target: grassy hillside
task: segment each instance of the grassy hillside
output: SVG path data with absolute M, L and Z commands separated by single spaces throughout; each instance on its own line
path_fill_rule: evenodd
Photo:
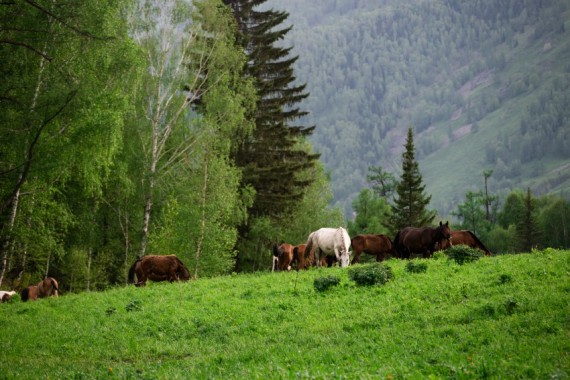
M 395 278 L 384 286 L 362 287 L 350 282 L 347 269 L 332 268 L 295 273 L 265 273 L 222 277 L 175 284 L 151 284 L 145 288 L 120 288 L 98 293 L 86 293 L 28 303 L 0 304 L 0 378 L 130 378 L 134 379 L 239 378 L 427 378 L 431 376 L 450 378 L 564 378 L 570 377 L 570 303 L 570 251 L 547 250 L 541 252 L 487 258 L 461 266 L 442 257 L 427 261 L 428 268 L 426 273 L 408 273 L 405 261 L 387 261 Z M 340 276 L 341 284 L 323 293 L 314 290 L 313 279 L 329 275 Z
M 566 83 L 570 80 L 570 7 L 567 2 L 557 0 L 496 2 L 491 0 L 443 2 L 437 0 L 327 1 L 271 0 L 269 5 L 288 11 L 294 28 L 287 42 L 294 46 L 293 53 L 299 55 L 296 72 L 300 80 L 307 83 L 311 95 L 304 105 L 310 113 L 308 123 L 317 125 L 312 142 L 330 172 L 335 199 L 350 216 L 351 202 L 362 188 L 367 187 L 366 177 L 368 166 L 380 166 L 399 175 L 404 138 L 408 126 L 413 126 L 416 132 L 416 152 L 428 191 L 432 196 L 432 206 L 446 216 L 463 200 L 467 191 L 483 189 L 483 170 L 495 169 L 488 185 L 493 194 L 503 194 L 513 189 L 530 187 L 535 194 L 558 193 L 570 198 L 570 152 L 567 147 L 570 142 L 568 110 L 570 97 L 557 95 L 544 101 L 558 84 L 564 83 L 561 93 L 567 93 Z M 531 133 L 521 131 L 522 120 L 529 122 Z

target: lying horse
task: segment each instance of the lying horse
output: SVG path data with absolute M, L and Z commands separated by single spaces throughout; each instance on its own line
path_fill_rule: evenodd
M 440 221 L 439 226 L 435 228 L 431 227 L 416 228 L 414 227 L 407 227 L 398 231 L 394 240 L 395 247 L 398 257 L 409 259 L 412 254 L 420 254 L 425 258 L 431 257 L 435 249 L 435 245 L 443 240 L 449 240 L 451 236 L 451 232 L 448 221 L 444 224 Z
M 176 255 L 148 255 L 141 258 L 138 258 L 129 270 L 128 279 L 129 283 L 134 283 L 135 273 L 138 281 L 135 285 L 138 286 L 142 286 L 146 285 L 146 281 L 149 280 L 158 282 L 163 281 L 167 281 L 171 282 L 181 280 L 186 281 L 190 279 L 190 273 L 188 269 Z
M 350 237 L 344 228 L 341 227 L 337 228 L 322 228 L 311 233 L 308 238 L 306 245 L 305 252 L 311 253 L 314 249 L 314 256 L 317 266 L 322 266 L 321 258 L 334 255 L 341 267 L 345 267 L 349 265 L 350 261 L 350 254 L 349 250 L 350 244 Z
M 385 260 L 388 255 L 394 253 L 394 249 L 391 239 L 385 235 L 379 234 L 360 234 L 351 239 L 351 244 L 353 249 L 354 255 L 352 262 L 352 264 L 359 263 L 359 259 L 362 252 L 376 256 L 376 261 L 379 262 Z
M 294 249 L 293 245 L 286 243 L 282 243 L 281 245 L 273 244 L 273 261 L 272 272 L 276 269 L 281 271 L 285 270 L 290 271 L 294 260 Z
M 444 240 L 436 246 L 436 250 L 439 249 L 443 250 L 447 249 L 453 245 L 466 245 L 470 247 L 482 250 L 486 256 L 491 256 L 492 254 L 479 239 L 474 233 L 468 230 L 459 230 L 457 231 L 452 231 L 450 240 Z
M 52 296 L 58 298 L 59 292 L 58 282 L 52 277 L 48 277 L 34 285 L 30 286 L 22 290 L 21 295 L 22 301 L 35 300 L 39 298 L 44 298 Z
M 16 292 L 14 291 L 0 291 L 0 303 L 4 303 L 9 301 L 12 296 L 16 294 Z

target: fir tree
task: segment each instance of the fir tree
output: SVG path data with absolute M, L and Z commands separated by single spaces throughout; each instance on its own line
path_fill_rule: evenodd
M 521 252 L 529 252 L 538 245 L 540 235 L 536 212 L 536 201 L 532 194 L 532 193 L 529 187 L 526 194 L 523 199 L 523 207 L 518 215 L 516 227 L 516 235 L 518 250 Z
M 292 66 L 298 57 L 289 57 L 291 48 L 278 46 L 278 42 L 283 39 L 292 27 L 278 28 L 290 15 L 284 11 L 266 10 L 255 10 L 267 0 L 224 0 L 232 9 L 239 26 L 238 41 L 242 44 L 248 58 L 245 72 L 254 82 L 258 97 L 255 113 L 249 116 L 255 123 L 254 133 L 234 150 L 234 158 L 237 165 L 243 169 L 243 187 L 252 186 L 256 193 L 253 205 L 249 211 L 249 216 L 260 217 L 282 218 L 302 198 L 304 191 L 311 182 L 300 175 L 302 171 L 313 167 L 319 155 L 313 154 L 302 148 L 299 142 L 312 133 L 314 126 L 306 127 L 291 124 L 308 114 L 295 106 L 309 95 L 305 90 L 306 84 L 297 85 Z
M 409 227 L 419 227 L 429 225 L 435 217 L 435 211 L 427 210 L 427 206 L 431 200 L 431 196 L 425 195 L 425 185 L 422 184 L 422 177 L 419 170 L 419 166 L 415 158 L 415 150 L 413 138 L 413 131 L 411 127 L 408 130 L 406 143 L 404 144 L 405 150 L 402 155 L 402 173 L 401 178 L 396 187 L 396 195 L 392 207 L 392 216 L 389 228 L 393 229 L 394 232 L 402 228 Z

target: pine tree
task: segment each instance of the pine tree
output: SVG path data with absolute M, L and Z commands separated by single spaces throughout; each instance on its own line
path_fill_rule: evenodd
M 243 171 L 243 187 L 252 186 L 256 193 L 254 203 L 249 211 L 249 215 L 255 217 L 267 216 L 278 219 L 284 217 L 301 198 L 311 181 L 300 175 L 302 171 L 313 167 L 319 155 L 310 153 L 297 144 L 313 132 L 315 126 L 307 127 L 291 124 L 308 114 L 295 106 L 309 95 L 305 90 L 306 84 L 297 85 L 292 66 L 299 57 L 289 57 L 292 48 L 277 45 L 293 27 L 278 29 L 288 16 L 287 12 L 270 9 L 261 11 L 254 10 L 267 0 L 224 0 L 231 7 L 240 29 L 237 39 L 242 45 L 248 58 L 245 70 L 247 74 L 254 82 L 258 97 L 255 113 L 249 116 L 255 123 L 254 133 L 244 142 L 239 144 L 234 151 L 234 160 Z
M 526 194 L 523 199 L 523 207 L 519 214 L 517 219 L 516 230 L 517 245 L 520 252 L 529 252 L 538 245 L 540 235 L 536 212 L 536 200 L 533 196 L 529 187 Z
M 405 150 L 402 155 L 402 173 L 401 178 L 396 187 L 396 194 L 392 208 L 392 216 L 388 227 L 394 231 L 410 226 L 415 227 L 419 227 L 429 225 L 435 217 L 435 211 L 427 210 L 427 206 L 431 200 L 431 196 L 424 195 L 425 185 L 422 184 L 422 177 L 419 170 L 419 166 L 415 158 L 415 150 L 413 138 L 413 131 L 411 127 L 408 130 L 406 143 L 404 144 Z

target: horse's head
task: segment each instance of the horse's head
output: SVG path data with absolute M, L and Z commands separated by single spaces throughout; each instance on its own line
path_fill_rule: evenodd
M 350 251 L 346 251 L 341 253 L 339 262 L 341 267 L 345 267 L 349 266 L 350 262 Z
M 448 221 L 444 224 L 440 221 L 439 225 L 437 229 L 438 239 L 436 239 L 440 241 L 447 240 L 451 246 L 451 236 L 452 238 L 451 230 L 449 227 L 449 223 Z

